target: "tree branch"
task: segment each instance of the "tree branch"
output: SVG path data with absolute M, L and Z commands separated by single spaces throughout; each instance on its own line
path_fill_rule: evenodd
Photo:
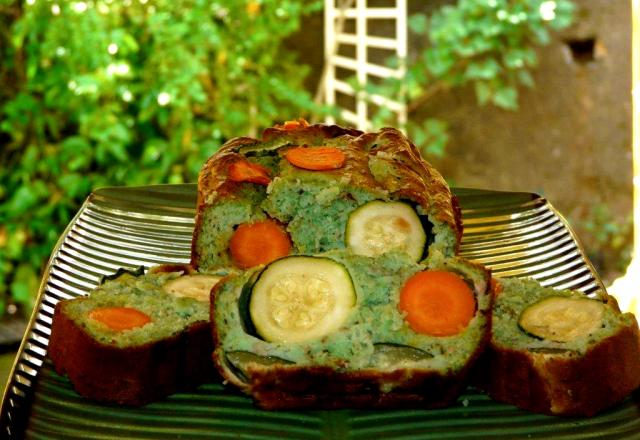
M 448 90 L 449 87 L 445 85 L 444 81 L 439 81 L 432 84 L 427 88 L 423 92 L 423 93 L 414 99 L 407 103 L 407 112 L 411 113 L 415 111 L 423 105 L 436 94 L 442 91 Z
M 421 95 L 418 96 L 407 104 L 407 110 L 409 113 L 413 112 L 423 105 L 436 94 L 440 92 L 450 90 L 450 85 L 445 81 L 440 79 L 428 85 Z M 455 71 L 463 71 L 472 59 L 466 58 L 461 60 L 460 60 L 451 68 L 447 74 L 447 76 L 455 75 Z

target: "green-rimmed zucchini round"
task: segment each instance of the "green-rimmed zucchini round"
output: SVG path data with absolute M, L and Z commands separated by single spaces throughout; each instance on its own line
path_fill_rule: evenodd
M 356 295 L 350 275 L 344 266 L 330 259 L 304 256 L 293 256 L 280 259 L 268 265 L 262 272 L 253 286 L 249 303 L 250 317 L 258 335 L 268 342 L 298 342 L 320 338 L 335 331 L 343 324 L 356 302 Z
M 348 220 L 346 231 L 346 244 L 355 254 L 374 257 L 393 250 L 403 251 L 416 261 L 420 260 L 423 254 L 427 236 L 420 219 L 414 208 L 408 204 L 401 202 L 388 202 L 377 200 L 366 203 L 352 212 Z
M 534 337 L 557 342 L 568 342 L 592 333 L 602 325 L 605 305 L 600 301 L 588 298 L 581 298 L 557 296 L 550 296 L 539 301 L 528 307 L 521 313 L 518 323 L 521 329 Z

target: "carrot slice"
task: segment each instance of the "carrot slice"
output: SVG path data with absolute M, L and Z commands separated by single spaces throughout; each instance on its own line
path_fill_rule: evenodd
M 308 122 L 304 119 L 303 118 L 299 118 L 298 120 L 285 121 L 283 125 L 281 126 L 286 130 L 292 130 L 300 128 L 308 127 L 309 126 Z
M 458 334 L 467 327 L 475 312 L 475 297 L 470 287 L 456 274 L 444 271 L 422 271 L 409 278 L 402 288 L 400 295 L 399 309 L 405 313 L 405 319 L 413 330 L 419 333 L 435 336 L 449 336 Z
M 152 321 L 151 318 L 146 314 L 134 308 L 128 307 L 100 307 L 92 310 L 89 314 L 89 318 L 93 319 L 100 322 L 115 331 L 121 331 L 141 327 Z
M 229 177 L 232 181 L 239 182 L 246 182 L 255 183 L 263 185 L 268 185 L 271 181 L 269 174 L 269 170 L 258 164 L 252 163 L 245 160 L 239 160 L 232 163 L 229 167 Z
M 344 152 L 337 148 L 333 147 L 295 147 L 286 151 L 285 156 L 288 161 L 293 165 L 299 168 L 310 170 L 331 170 L 340 168 L 344 166 L 346 159 Z
M 496 297 L 501 294 L 503 290 L 503 286 L 499 281 L 494 278 L 491 278 L 490 283 L 490 289 L 494 297 Z
M 240 225 L 236 230 L 231 238 L 229 246 L 232 259 L 236 265 L 243 269 L 262 264 L 267 264 L 281 257 L 288 255 L 291 250 L 291 242 L 287 233 L 280 224 L 273 220 L 265 220 L 252 223 L 245 223 Z

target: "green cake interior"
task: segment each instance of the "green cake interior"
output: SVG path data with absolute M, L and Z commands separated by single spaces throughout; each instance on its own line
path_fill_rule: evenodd
M 209 303 L 187 297 L 177 297 L 165 292 L 162 287 L 167 282 L 180 276 L 179 272 L 134 276 L 126 274 L 106 282 L 93 291 L 89 297 L 72 300 L 65 304 L 65 312 L 77 325 L 86 330 L 89 335 L 99 342 L 120 347 L 127 347 L 141 345 L 149 342 L 166 338 L 178 333 L 196 321 L 209 321 Z M 114 331 L 99 322 L 88 317 L 89 312 L 99 307 L 129 307 L 134 308 L 148 315 L 152 321 L 144 326 L 124 331 Z
M 345 235 L 350 214 L 359 207 L 372 200 L 399 201 L 411 204 L 422 220 L 427 234 L 427 254 L 454 255 L 456 247 L 456 236 L 445 223 L 439 221 L 410 200 L 399 200 L 379 187 L 356 184 L 340 170 L 336 172 L 321 172 L 304 170 L 292 166 L 276 149 L 289 144 L 280 138 L 266 143 L 253 146 L 246 146 L 241 149 L 250 161 L 270 169 L 273 180 L 267 187 L 251 183 L 243 183 L 235 194 L 219 198 L 215 203 L 204 206 L 194 247 L 199 256 L 198 267 L 204 271 L 233 266 L 228 247 L 234 231 L 240 224 L 251 223 L 269 218 L 275 219 L 284 224 L 293 244 L 292 253 L 309 255 L 345 248 Z M 327 139 L 316 139 L 318 145 L 325 145 L 342 148 L 347 141 L 341 138 Z M 376 177 L 385 180 L 393 170 L 386 166 L 375 166 L 371 170 Z
M 530 279 L 505 278 L 499 280 L 503 290 L 497 296 L 493 310 L 492 327 L 492 342 L 496 345 L 521 350 L 558 353 L 564 351 L 583 354 L 596 343 L 616 333 L 622 326 L 630 324 L 633 315 L 628 314 L 621 314 L 609 304 L 603 302 L 602 317 L 599 325 L 596 329 L 573 340 L 564 342 L 551 340 L 538 337 L 527 332 L 520 326 L 519 321 L 522 314 L 527 308 L 538 303 L 545 298 L 553 297 L 574 298 L 587 300 L 586 296 L 579 291 L 563 290 L 557 290 L 547 287 L 541 287 L 539 283 Z M 591 300 L 604 301 L 605 296 L 598 295 Z
M 335 249 L 345 248 L 345 234 L 348 217 L 357 207 L 371 200 L 382 199 L 385 195 L 353 186 L 347 181 L 341 180 L 328 173 L 319 173 L 295 169 L 283 159 L 280 173 L 268 188 L 268 195 L 262 203 L 262 208 L 269 216 L 287 224 L 287 229 L 294 244 L 296 253 L 305 254 L 316 254 Z
M 332 367 L 342 371 L 365 369 L 390 370 L 400 368 L 420 368 L 447 373 L 459 371 L 467 363 L 485 334 L 487 319 L 484 313 L 490 306 L 490 295 L 486 294 L 484 272 L 457 259 L 433 261 L 427 266 L 412 261 L 404 253 L 389 253 L 376 258 L 357 256 L 344 251 L 333 251 L 321 255 L 343 265 L 351 277 L 356 295 L 356 304 L 340 328 L 321 338 L 300 342 L 267 342 L 252 331 L 247 310 L 247 300 L 243 296 L 243 288 L 255 280 L 257 270 L 249 271 L 228 280 L 219 286 L 214 305 L 215 323 L 218 336 L 217 354 L 233 364 L 242 358 L 261 363 L 293 363 L 306 366 L 319 365 Z M 454 336 L 438 337 L 415 333 L 406 322 L 398 307 L 400 289 L 406 280 L 417 272 L 426 269 L 442 269 L 456 272 L 483 291 L 476 295 L 477 310 L 466 329 Z
M 206 271 L 215 268 L 228 267 L 233 266 L 229 252 L 229 242 L 237 226 L 244 223 L 249 223 L 265 219 L 266 215 L 260 207 L 260 203 L 266 197 L 265 188 L 255 184 L 247 184 L 240 193 L 231 198 L 224 199 L 216 204 L 206 208 L 203 214 L 201 228 L 202 232 L 199 236 L 195 245 L 200 257 L 199 268 Z

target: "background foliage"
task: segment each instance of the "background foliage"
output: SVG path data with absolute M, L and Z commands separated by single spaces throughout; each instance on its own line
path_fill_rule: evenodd
M 8 301 L 22 305 L 29 312 L 42 269 L 60 233 L 93 188 L 111 185 L 138 185 L 194 181 L 203 162 L 228 138 L 241 134 L 255 135 L 264 127 L 303 113 L 316 119 L 333 110 L 316 104 L 302 84 L 308 71 L 286 47 L 286 40 L 299 29 L 304 15 L 321 9 L 323 0 L 241 0 L 213 2 L 206 0 L 0 0 L 0 316 Z M 410 18 L 410 30 L 426 39 L 426 49 L 407 60 L 407 77 L 365 87 L 364 92 L 406 98 L 411 112 L 442 91 L 469 86 L 474 87 L 479 105 L 492 104 L 511 111 L 517 108 L 518 86 L 533 87 L 531 71 L 537 63 L 536 46 L 548 43 L 550 30 L 565 28 L 572 20 L 573 4 L 567 0 L 459 0 L 443 7 L 428 17 L 421 13 Z M 412 121 L 406 129 L 427 156 L 445 154 L 448 138 L 445 120 Z M 374 126 L 393 124 L 389 113 L 382 109 L 374 117 Z
M 432 15 L 416 14 L 409 18 L 409 26 L 412 32 L 426 40 L 425 49 L 415 54 L 408 60 L 406 77 L 397 79 L 391 78 L 379 85 L 369 84 L 363 89 L 366 93 L 394 96 L 407 102 L 409 113 L 408 133 L 426 156 L 443 156 L 448 141 L 446 121 L 435 119 L 416 121 L 410 114 L 439 94 L 460 87 L 473 87 L 479 106 L 491 104 L 506 110 L 518 110 L 518 87 L 534 87 L 534 80 L 531 73 L 538 63 L 536 47 L 550 43 L 550 31 L 564 29 L 573 22 L 575 6 L 570 0 L 460 0 L 453 4 L 443 6 Z M 380 108 L 373 117 L 375 127 L 393 123 L 392 116 L 386 109 Z M 390 65 L 398 65 L 399 61 L 390 59 Z
M 48 1 L 44 0 L 0 1 L 0 316 L 9 298 L 29 309 L 39 282 L 40 272 L 60 233 L 93 188 L 111 185 L 136 185 L 193 181 L 205 159 L 226 139 L 236 135 L 256 133 L 259 128 L 308 110 L 321 111 L 301 85 L 307 72 L 283 46 L 283 40 L 299 28 L 302 15 L 320 9 L 322 1 L 278 0 L 212 2 L 207 0 Z
M 603 280 L 607 285 L 624 274 L 632 259 L 633 235 L 633 217 L 631 213 L 622 221 L 617 221 L 610 207 L 603 203 L 593 203 L 585 219 L 579 223 L 583 232 L 589 240 L 589 245 L 587 249 L 588 256 Z

